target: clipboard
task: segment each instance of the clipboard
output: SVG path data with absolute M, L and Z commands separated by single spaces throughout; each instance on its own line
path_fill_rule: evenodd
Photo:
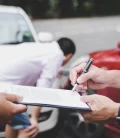
M 80 100 L 80 96 L 81 97 L 79 93 L 75 91 L 74 93 L 72 90 L 55 89 L 49 88 L 34 87 L 30 86 L 13 85 L 0 83 L 0 92 L 4 92 L 14 94 L 19 95 L 23 97 L 23 100 L 19 102 L 16 103 L 18 104 L 22 104 L 26 105 L 39 106 L 48 107 L 63 108 L 74 109 L 86 111 L 91 111 L 90 107 L 85 103 Z

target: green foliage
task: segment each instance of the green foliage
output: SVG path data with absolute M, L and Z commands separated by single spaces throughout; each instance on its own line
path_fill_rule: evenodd
M 119 9 L 120 4 L 120 0 L 38 0 L 40 1 L 36 0 L 0 0 L 1 4 L 11 5 L 20 6 L 25 10 L 31 14 L 32 14 L 32 16 L 36 18 L 36 17 L 41 18 L 56 18 L 73 17 L 90 16 L 96 16 L 113 15 L 120 14 L 120 7 Z

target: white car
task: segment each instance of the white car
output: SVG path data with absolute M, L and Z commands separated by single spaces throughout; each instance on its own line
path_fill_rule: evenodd
M 6 45 L 4 46 L 12 45 L 17 46 L 17 44 L 28 42 L 26 43 L 34 43 L 47 42 L 53 41 L 54 38 L 53 37 L 51 33 L 47 32 L 41 32 L 37 35 L 35 30 L 28 16 L 22 9 L 18 7 L 4 6 L 0 6 L 0 45 Z M 56 125 L 58 121 L 59 110 L 55 108 L 48 108 L 44 107 L 43 109 L 42 107 L 42 111 L 39 117 L 39 120 L 38 120 L 40 128 L 40 132 L 48 131 L 49 130 L 53 129 Z M 4 137 L 4 128 L 0 128 L 0 138 Z M 29 115 L 31 112 L 32 107 L 29 107 L 28 109 Z

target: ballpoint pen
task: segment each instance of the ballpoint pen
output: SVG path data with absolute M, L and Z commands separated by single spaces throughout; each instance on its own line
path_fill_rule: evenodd
M 94 60 L 93 58 L 90 58 L 88 61 L 81 74 L 83 74 L 87 73 Z M 74 92 L 80 84 L 77 82 L 76 82 L 72 90 Z M 85 94 L 84 92 L 83 95 Z

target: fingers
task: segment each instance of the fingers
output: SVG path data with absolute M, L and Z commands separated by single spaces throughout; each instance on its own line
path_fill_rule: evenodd
M 12 115 L 16 115 L 14 114 L 25 112 L 27 110 L 27 106 L 19 104 L 15 104 L 8 101 L 7 102 L 7 103 L 10 108 L 9 109 L 10 111 L 8 112 Z
M 23 98 L 23 97 L 12 94 L 4 93 L 6 100 L 13 102 L 17 102 L 22 100 Z
M 4 95 L 6 99 L 7 101 L 8 99 L 7 103 L 9 107 L 9 111 L 10 109 L 9 113 L 12 115 L 16 115 L 14 114 L 25 112 L 27 110 L 27 106 L 24 105 L 11 103 L 12 102 L 16 102 L 22 100 L 22 98 L 23 97 L 12 94 L 4 93 Z M 9 101 L 10 101 L 10 102 L 9 103 Z
M 77 80 L 77 75 L 78 77 L 77 73 L 78 74 L 76 70 L 74 69 L 73 69 L 70 74 L 70 78 L 72 85 L 76 85 L 75 84 Z
M 86 123 L 87 122 L 98 122 L 99 120 L 99 123 L 104 120 L 105 120 L 104 116 L 98 115 L 100 114 L 97 115 L 91 112 L 92 113 L 81 113 L 81 114 L 83 117 Z M 106 119 L 107 121 L 107 118 Z
M 95 94 L 93 95 L 88 95 L 80 97 L 80 100 L 84 102 L 89 104 L 90 106 L 91 104 L 95 98 Z
M 29 136 L 32 138 L 33 138 L 37 135 L 39 130 L 35 128 L 29 133 Z
M 82 89 L 76 89 L 77 92 L 82 93 L 86 93 L 86 90 Z
M 38 134 L 39 130 L 38 128 L 33 125 L 30 126 L 24 130 L 27 134 L 29 137 L 33 138 Z
M 92 75 L 92 71 L 84 74 L 83 74 L 77 78 L 77 82 L 80 84 L 86 83 L 90 78 L 91 80 L 93 73 Z
M 81 113 L 82 117 L 84 118 L 85 122 L 91 122 L 92 120 L 92 115 L 93 117 L 92 113 Z
M 32 125 L 28 127 L 25 129 L 25 132 L 29 132 L 35 128 L 38 128 L 36 126 Z
M 87 82 L 83 83 L 85 84 L 81 84 L 77 87 L 76 91 L 79 92 L 86 92 L 87 88 Z
M 25 129 L 25 132 L 27 132 L 31 131 L 34 127 L 33 125 L 30 126 Z
M 87 63 L 83 63 L 78 66 L 72 69 L 70 75 L 70 79 L 73 86 L 75 84 L 77 80 L 78 74 L 82 73 L 81 72 L 84 68 L 86 64 Z

